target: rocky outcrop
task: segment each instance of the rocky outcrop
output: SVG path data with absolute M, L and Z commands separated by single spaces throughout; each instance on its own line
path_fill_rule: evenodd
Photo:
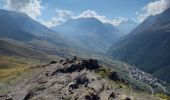
M 60 62 L 53 61 L 46 65 L 41 66 L 37 66 L 39 67 L 33 69 L 36 74 L 29 80 L 26 81 L 16 86 L 17 88 L 15 89 L 10 93 L 0 97 L 0 100 L 51 100 L 110 100 L 114 99 L 117 100 L 121 100 L 121 92 L 117 91 L 115 87 L 111 84 L 111 82 L 104 78 L 102 78 L 95 73 L 103 67 L 99 65 L 99 64 L 97 60 L 93 59 L 85 60 L 80 60 L 76 57 L 73 58 L 75 59 L 69 60 L 69 59 L 58 61 Z M 113 81 L 119 81 L 121 80 L 116 72 L 110 72 L 112 73 L 108 73 L 108 80 L 109 78 Z M 131 100 L 130 96 L 123 99 L 126 100 Z
M 124 79 L 119 76 L 117 72 L 113 71 L 111 72 L 109 72 L 108 75 L 109 78 L 114 81 L 126 83 L 127 85 L 127 83 Z

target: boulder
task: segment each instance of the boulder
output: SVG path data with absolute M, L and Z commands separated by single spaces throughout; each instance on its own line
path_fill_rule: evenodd
M 78 89 L 78 84 L 74 83 L 71 83 L 69 86 L 68 90 L 70 91 L 68 92 L 72 92 L 74 89 Z
M 64 73 L 72 73 L 76 71 L 82 71 L 80 70 L 84 69 L 84 67 L 80 65 L 73 64 L 68 66 L 67 66 L 61 69 L 59 69 L 59 72 Z
M 105 83 L 101 81 L 95 80 L 95 81 L 88 84 L 88 87 L 93 90 L 97 93 L 99 93 L 104 90 L 104 85 Z
M 100 100 L 100 98 L 97 94 L 93 93 L 91 93 L 85 96 L 85 100 Z
M 84 84 L 86 87 L 89 81 L 87 77 L 86 78 L 86 73 L 83 73 L 83 74 L 79 76 L 75 79 L 76 83 L 76 84 L 80 84 L 80 85 Z
M 112 100 L 116 98 L 117 97 L 115 93 L 113 91 L 109 90 L 105 90 L 101 92 L 100 95 L 101 100 Z
M 123 100 L 132 100 L 128 97 L 127 97 Z
M 84 67 L 90 70 L 93 70 L 101 68 L 100 67 L 97 60 L 95 59 L 90 59 L 88 60 L 83 60 L 82 62 L 82 66 L 86 66 Z
M 56 64 L 58 62 L 56 61 L 51 61 L 50 64 Z
M 119 76 L 117 72 L 113 71 L 108 74 L 108 78 L 109 78 L 114 81 L 119 82 L 127 83 L 124 79 Z

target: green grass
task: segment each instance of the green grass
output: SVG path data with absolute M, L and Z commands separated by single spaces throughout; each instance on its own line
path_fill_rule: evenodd
M 106 78 L 109 72 L 110 74 L 111 70 L 111 69 L 106 67 L 104 68 L 102 68 L 96 71 L 96 73 L 99 77 L 104 78 Z
M 162 93 L 158 93 L 154 95 L 162 99 L 166 100 L 170 100 L 170 96 L 166 95 L 168 94 Z

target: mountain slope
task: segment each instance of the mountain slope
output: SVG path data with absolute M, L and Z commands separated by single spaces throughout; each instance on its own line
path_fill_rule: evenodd
M 36 51 L 32 49 L 28 46 L 26 46 L 26 45 L 15 41 L 5 40 L 0 40 L 0 55 L 3 56 L 18 56 L 30 58 L 38 58 L 36 59 L 41 58 L 46 56 L 41 52 L 39 51 Z
M 9 60 L 10 61 L 7 61 L 4 67 L 5 69 L 6 65 L 10 65 L 11 67 L 9 68 L 15 69 L 13 65 L 9 59 L 16 58 L 17 56 L 17 64 L 23 63 L 22 58 L 23 59 L 30 59 L 31 61 L 30 60 L 31 63 L 44 61 L 45 62 L 50 60 L 51 59 L 56 59 L 70 56 L 73 52 L 77 52 L 75 50 L 83 52 L 81 46 L 75 43 L 64 37 L 60 34 L 42 25 L 25 14 L 23 13 L 11 11 L 4 10 L 0 9 L 0 58 L 5 58 Z M 22 59 L 18 59 L 19 56 L 19 58 L 21 57 Z M 1 61 L 0 64 L 1 66 Z
M 39 40 L 45 40 L 56 45 L 58 45 L 62 46 L 62 45 L 66 46 L 66 44 L 62 37 L 57 33 L 53 31 L 42 25 L 36 21 L 30 18 L 30 17 L 23 13 L 10 11 L 0 9 L 0 22 L 1 20 L 0 27 L 0 37 L 3 38 L 8 38 L 20 41 L 29 42 L 36 39 Z
M 138 23 L 135 22 L 131 20 L 126 20 L 128 21 L 123 22 L 116 26 L 117 28 L 126 34 L 130 33 L 130 32 L 138 26 Z
M 170 9 L 167 9 L 166 11 L 159 15 L 153 16 L 151 16 L 148 18 L 142 23 L 134 30 L 128 35 L 126 36 L 110 48 L 109 53 L 114 57 L 116 57 L 131 64 L 134 64 L 140 68 L 146 71 L 151 73 L 155 73 L 156 72 L 164 67 L 166 67 L 170 64 L 169 60 L 170 60 L 170 17 Z M 163 73 L 165 72 L 161 71 L 162 74 L 159 73 L 159 75 L 163 75 Z M 167 77 L 165 76 L 157 76 L 160 77 L 163 79 L 165 79 L 161 77 Z M 170 82 L 170 80 L 166 78 L 166 81 Z
M 100 50 L 107 47 L 114 42 L 119 38 L 121 37 L 122 33 L 117 29 L 112 26 L 113 25 L 108 24 L 104 24 L 95 18 L 80 18 L 78 19 L 72 19 L 63 24 L 59 26 L 52 27 L 52 29 L 60 33 L 62 33 L 62 35 L 66 36 L 79 43 L 85 47 L 89 48 L 90 49 L 100 49 Z
M 163 80 L 167 80 L 170 84 L 169 78 L 170 80 L 170 72 L 169 74 L 170 69 L 170 65 L 165 67 L 164 67 L 158 70 L 154 73 L 155 76 L 161 78 Z
M 69 50 L 71 52 L 74 50 L 82 50 L 81 46 L 71 41 L 67 38 L 64 37 L 60 34 L 42 25 L 38 22 L 34 20 L 27 15 L 23 13 L 11 11 L 4 10 L 0 9 L 0 32 L 0 40 L 2 40 L 8 41 L 8 45 L 9 46 L 2 47 L 0 44 L 0 47 L 4 49 L 4 51 L 8 49 L 9 49 L 10 45 L 14 43 L 15 44 L 14 49 L 15 49 L 19 48 L 17 46 L 18 44 L 16 43 L 22 43 L 22 46 L 20 47 L 24 47 L 26 49 L 37 51 L 39 52 L 40 51 L 46 54 L 54 55 L 59 56 L 69 55 L 68 52 Z M 32 55 L 31 52 L 25 52 L 24 56 L 25 55 Z M 19 54 L 20 50 L 24 49 L 22 48 L 23 49 L 18 49 L 17 54 Z M 16 50 L 15 51 L 15 57 L 16 55 Z M 7 40 L 12 40 L 14 41 L 9 41 Z M 63 53 L 64 50 L 67 51 Z M 3 54 L 7 54 L 9 53 L 5 53 Z M 8 51 L 11 52 L 13 51 Z

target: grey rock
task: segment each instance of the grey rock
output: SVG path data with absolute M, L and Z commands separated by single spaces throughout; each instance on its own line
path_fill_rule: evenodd
M 22 82 L 17 84 L 16 89 L 13 89 L 11 93 L 3 95 L 0 95 L 0 100 L 3 98 L 2 100 L 110 100 L 114 99 L 117 100 L 121 100 L 121 98 L 119 94 L 118 96 L 119 91 L 115 91 L 116 87 L 114 88 L 110 82 L 106 79 L 100 77 L 96 74 L 96 70 L 97 70 L 102 67 L 99 65 L 97 60 L 90 59 L 88 60 L 79 60 L 78 58 L 74 58 L 73 60 L 66 59 L 66 60 L 59 61 L 58 63 L 54 62 L 51 63 L 42 67 L 40 67 L 33 69 L 32 76 L 30 79 L 25 79 L 23 83 Z M 111 73 L 109 77 L 107 77 L 113 80 L 120 80 L 119 76 L 115 73 Z M 132 100 L 129 98 L 122 98 L 125 100 Z

